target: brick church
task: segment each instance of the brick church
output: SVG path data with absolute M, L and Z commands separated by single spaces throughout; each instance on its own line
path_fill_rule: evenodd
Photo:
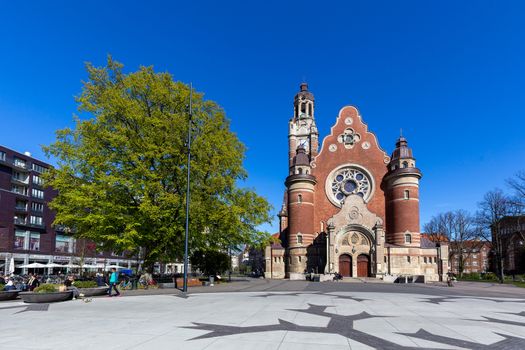
M 417 276 L 428 281 L 440 280 L 448 271 L 448 246 L 431 242 L 421 237 L 419 217 L 419 182 L 423 174 L 416 166 L 415 158 L 404 136 L 398 139 L 394 150 L 390 156 L 380 147 L 376 137 L 362 120 L 358 110 L 351 105 L 342 108 L 330 133 L 321 143 L 315 120 L 315 100 L 306 83 L 302 83 L 294 99 L 294 114 L 289 123 L 288 135 L 289 143 L 289 172 L 285 182 L 286 187 L 283 205 L 278 215 L 280 220 L 279 243 L 275 243 L 265 249 L 265 273 L 267 278 L 305 279 L 305 272 L 320 273 L 326 278 L 337 272 L 346 277 L 373 277 L 392 280 L 399 276 Z

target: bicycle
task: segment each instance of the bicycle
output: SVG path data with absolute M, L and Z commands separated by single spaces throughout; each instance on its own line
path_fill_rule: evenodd
M 129 280 L 125 279 L 127 280 L 122 280 L 119 284 L 119 289 L 126 290 L 131 290 L 133 288 L 131 280 Z

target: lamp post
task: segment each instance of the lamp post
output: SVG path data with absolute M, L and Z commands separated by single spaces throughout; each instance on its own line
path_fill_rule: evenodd
M 183 292 L 186 293 L 187 291 L 188 267 L 188 244 L 189 222 L 189 215 L 190 193 L 190 184 L 191 150 L 191 137 L 192 115 L 192 83 L 190 83 L 190 93 L 189 110 L 188 127 L 187 150 L 187 182 L 186 205 L 186 211 L 185 234 L 184 259 L 184 267 L 183 288 Z

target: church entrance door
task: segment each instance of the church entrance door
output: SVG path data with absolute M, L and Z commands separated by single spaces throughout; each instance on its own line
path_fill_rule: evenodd
M 368 277 L 369 275 L 369 256 L 364 254 L 362 254 L 358 256 L 357 261 L 357 276 L 360 277 Z
M 352 259 L 351 255 L 343 254 L 339 256 L 339 272 L 342 276 L 347 277 L 352 277 Z

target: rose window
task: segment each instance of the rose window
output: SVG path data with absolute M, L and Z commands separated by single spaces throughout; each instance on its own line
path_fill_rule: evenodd
M 331 197 L 340 206 L 346 197 L 353 194 L 362 197 L 365 201 L 370 197 L 371 191 L 371 181 L 369 176 L 360 170 L 353 168 L 347 167 L 339 170 L 332 175 L 331 180 Z

